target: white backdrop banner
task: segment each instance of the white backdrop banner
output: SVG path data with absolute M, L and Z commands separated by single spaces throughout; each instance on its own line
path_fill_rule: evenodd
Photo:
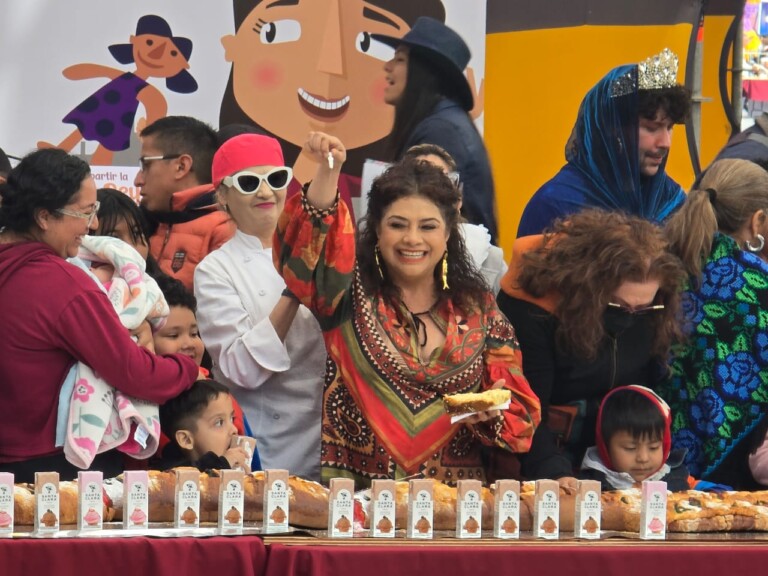
M 470 44 L 475 88 L 478 92 L 483 78 L 485 50 L 485 0 L 301 0 L 291 3 L 268 0 L 134 0 L 128 3 L 121 0 L 35 0 L 5 3 L 0 50 L 0 145 L 7 153 L 21 156 L 39 146 L 57 146 L 85 156 L 92 163 L 114 168 L 97 170 L 98 185 L 112 185 L 136 197 L 133 183 L 140 147 L 136 133 L 148 122 L 165 115 L 191 115 L 216 126 L 235 121 L 252 122 L 280 138 L 289 164 L 296 162 L 303 139 L 310 130 L 323 130 L 339 136 L 350 149 L 349 175 L 359 180 L 364 158 L 380 156 L 382 142 L 392 126 L 392 107 L 383 103 L 384 62 L 390 55 L 369 34 L 403 35 L 420 14 L 441 17 Z

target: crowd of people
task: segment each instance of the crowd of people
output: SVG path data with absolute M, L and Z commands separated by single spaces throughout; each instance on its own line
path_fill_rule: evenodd
M 42 148 L 23 157 L 15 167 L 0 161 L 0 378 L 5 396 L 0 406 L 0 469 L 29 482 L 37 471 L 57 470 L 66 479 L 85 466 L 115 475 L 127 467 L 191 465 L 205 468 L 284 468 L 309 479 L 353 478 L 359 488 L 378 478 L 433 478 L 452 485 L 462 479 L 599 478 L 605 489 L 630 487 L 646 479 L 665 479 L 672 490 L 703 486 L 753 488 L 768 482 L 768 171 L 750 159 L 717 159 L 688 194 L 665 173 L 673 126 L 687 120 L 691 93 L 677 82 L 677 57 L 669 51 L 612 70 L 585 95 L 565 151 L 566 165 L 533 195 L 522 216 L 513 252 L 506 260 L 497 243 L 493 180 L 487 153 L 470 115 L 475 99 L 463 73 L 471 55 L 460 36 L 437 20 L 423 17 L 402 37 L 374 36 L 395 50 L 382 72 L 387 80 L 383 99 L 396 110 L 388 147 L 392 163 L 371 185 L 366 213 L 355 219 L 340 187 L 341 169 L 348 157 L 343 139 L 323 132 L 309 132 L 301 154 L 317 167 L 311 180 L 300 182 L 286 163 L 282 143 L 253 125 L 226 125 L 217 131 L 194 117 L 165 116 L 143 128 L 136 186 L 141 190 L 141 206 L 115 190 L 96 189 L 87 163 L 57 148 Z M 510 403 L 453 422 L 442 407 L 444 395 L 509 389 Z M 250 454 L 240 436 L 256 438 L 256 454 Z

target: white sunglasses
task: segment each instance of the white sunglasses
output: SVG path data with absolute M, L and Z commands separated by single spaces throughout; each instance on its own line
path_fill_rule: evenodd
M 233 175 L 225 177 L 222 182 L 229 187 L 233 187 L 238 190 L 241 194 L 248 195 L 255 194 L 260 188 L 262 181 L 266 181 L 267 185 L 274 191 L 279 191 L 285 189 L 291 181 L 293 173 L 291 167 L 277 167 L 265 174 L 259 174 L 246 170 L 238 172 Z

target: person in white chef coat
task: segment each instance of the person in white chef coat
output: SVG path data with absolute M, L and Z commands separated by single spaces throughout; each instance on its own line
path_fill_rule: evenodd
M 213 360 L 213 376 L 228 386 L 243 409 L 256 437 L 263 468 L 283 468 L 304 478 L 320 480 L 320 420 L 326 353 L 321 331 L 315 317 L 285 289 L 285 283 L 273 264 L 272 237 L 284 205 L 292 171 L 285 165 L 280 145 L 276 139 L 258 134 L 242 134 L 225 141 L 213 157 L 212 176 L 221 206 L 231 217 L 237 228 L 234 237 L 204 259 L 195 270 L 194 284 L 198 305 L 197 317 L 202 338 Z

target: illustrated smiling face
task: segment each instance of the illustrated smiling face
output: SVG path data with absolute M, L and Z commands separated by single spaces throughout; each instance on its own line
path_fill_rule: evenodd
M 344 0 L 342 10 L 340 0 L 296 0 L 292 2 L 259 2 L 242 22 L 236 34 L 222 37 L 226 60 L 233 63 L 233 89 L 237 103 L 253 122 L 292 143 L 301 146 L 309 130 L 330 132 L 341 139 L 348 148 L 356 148 L 385 137 L 391 129 L 394 110 L 383 101 L 387 83 L 381 67 L 394 55 L 391 48 L 370 38 L 375 33 L 401 37 L 410 27 L 398 15 L 363 0 Z
M 175 76 L 181 71 L 190 67 L 186 58 L 168 37 L 151 34 L 141 34 L 130 38 L 130 42 L 133 46 L 133 56 L 140 76 L 166 78 Z

